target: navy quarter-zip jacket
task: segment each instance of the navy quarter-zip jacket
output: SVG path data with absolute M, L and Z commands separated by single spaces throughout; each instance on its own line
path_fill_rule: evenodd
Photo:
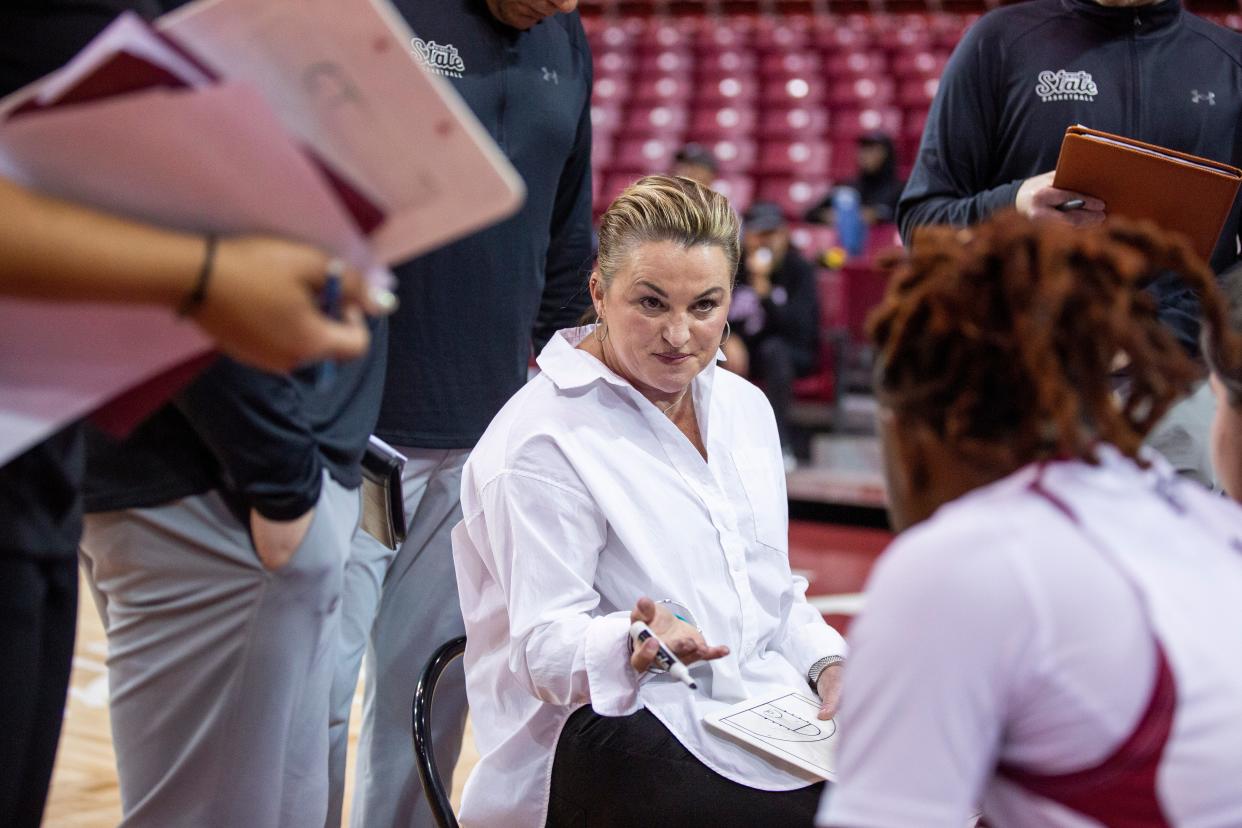
M 1178 0 L 1132 8 L 1107 8 L 1089 0 L 1031 0 L 987 13 L 965 34 L 947 65 L 927 121 L 916 163 L 898 208 L 898 223 L 906 243 L 920 224 L 974 224 L 996 210 L 1012 206 L 1023 180 L 1054 169 L 1066 126 L 1080 124 L 1242 167 L 1242 36 L 1185 11 Z M 1241 205 L 1236 201 L 1209 264 L 1219 273 L 1238 262 L 1237 241 Z M 1172 283 L 1157 288 L 1163 314 L 1184 340 L 1192 334 L 1177 317 L 1186 310 L 1180 288 Z
M 507 220 L 396 268 L 400 308 L 390 321 L 388 368 L 377 435 L 396 445 L 440 449 L 471 448 L 503 404 L 525 383 L 532 343 L 539 349 L 558 328 L 573 326 L 590 301 L 585 288 L 591 256 L 591 142 L 590 101 L 592 69 L 589 47 L 577 13 L 552 15 L 524 32 L 496 22 L 483 0 L 396 0 L 395 5 L 414 30 L 416 51 L 455 88 L 524 179 L 528 193 L 521 211 Z

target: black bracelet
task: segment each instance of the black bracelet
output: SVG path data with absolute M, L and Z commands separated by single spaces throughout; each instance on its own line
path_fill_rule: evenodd
M 217 246 L 218 238 L 215 234 L 209 233 L 205 237 L 205 252 L 194 288 L 178 308 L 177 315 L 183 317 L 187 316 L 198 310 L 205 300 L 209 282 L 214 268 L 214 260 Z

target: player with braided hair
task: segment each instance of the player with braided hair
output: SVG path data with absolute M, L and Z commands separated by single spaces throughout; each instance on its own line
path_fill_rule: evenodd
M 1238 824 L 1242 817 L 1242 662 L 1221 656 L 1242 649 L 1242 509 L 1183 479 L 1141 443 L 1147 432 L 1195 379 L 1197 370 L 1158 319 L 1146 285 L 1160 271 L 1178 272 L 1201 297 L 1206 318 L 1217 335 L 1216 357 L 1235 371 L 1242 361 L 1212 274 L 1180 242 L 1149 225 L 1117 223 L 1077 231 L 1008 213 L 968 230 L 922 230 L 909 257 L 895 264 L 887 297 L 871 319 L 892 522 L 903 532 L 881 559 L 868 585 L 866 609 L 851 630 L 852 653 L 843 693 L 838 783 L 829 791 L 818 818 L 820 826 L 961 826 L 978 802 L 992 824 L 1026 826 Z M 1120 390 L 1112 375 L 1123 365 L 1129 380 Z

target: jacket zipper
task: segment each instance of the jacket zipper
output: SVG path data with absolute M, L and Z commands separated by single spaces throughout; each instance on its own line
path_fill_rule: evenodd
M 1140 81 L 1140 74 L 1138 70 L 1138 50 L 1137 37 L 1143 26 L 1142 19 L 1136 11 L 1133 18 L 1133 28 L 1129 36 L 1131 85 L 1129 98 L 1127 102 L 1127 116 L 1126 120 L 1128 127 L 1126 135 L 1131 137 L 1138 136 L 1138 107 L 1141 96 L 1139 87 Z

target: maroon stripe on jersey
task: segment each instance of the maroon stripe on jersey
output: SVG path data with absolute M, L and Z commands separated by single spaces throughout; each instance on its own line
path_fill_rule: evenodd
M 1176 703 L 1176 685 L 1163 649 L 1156 641 L 1157 675 L 1149 704 L 1129 737 L 1108 757 L 1094 767 L 1065 774 L 1043 774 L 1026 771 L 1016 766 L 1003 763 L 997 769 L 998 775 L 1035 795 L 1055 802 L 1112 828 L 1167 828 L 1170 824 L 1162 810 L 1156 788 L 1156 778 L 1160 761 L 1171 733 Z

